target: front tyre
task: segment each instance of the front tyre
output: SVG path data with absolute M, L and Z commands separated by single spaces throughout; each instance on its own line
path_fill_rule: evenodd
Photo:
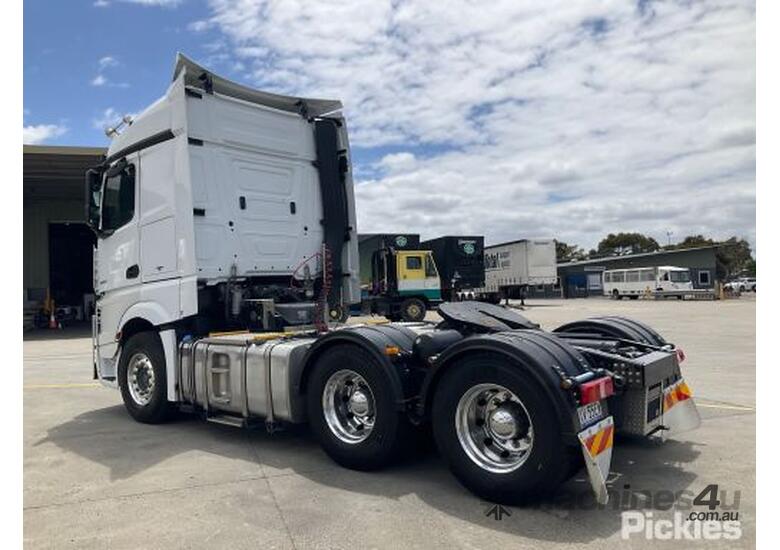
M 314 434 L 325 451 L 333 460 L 345 467 L 360 470 L 370 470 L 382 467 L 392 461 L 400 452 L 408 427 L 395 405 L 391 383 L 378 361 L 364 349 L 354 345 L 338 345 L 323 353 L 316 363 L 307 388 L 307 404 L 310 425 Z
M 424 320 L 426 313 L 426 308 L 425 304 L 422 300 L 415 298 L 405 299 L 401 306 L 401 317 L 404 321 L 411 322 L 418 322 Z
M 118 380 L 123 400 L 128 411 L 135 420 L 145 423 L 161 423 L 169 416 L 170 404 L 167 400 L 167 392 L 165 356 L 161 341 L 156 332 L 142 332 L 131 336 L 123 346 L 120 358 L 118 373 Z
M 572 471 L 572 450 L 564 446 L 555 412 L 534 380 L 503 357 L 486 354 L 466 358 L 453 366 L 438 384 L 433 403 L 432 418 L 434 435 L 441 455 L 460 482 L 475 494 L 489 501 L 510 504 L 521 504 L 545 495 L 557 487 Z

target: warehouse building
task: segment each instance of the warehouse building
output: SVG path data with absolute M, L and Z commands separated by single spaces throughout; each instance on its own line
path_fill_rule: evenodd
M 570 298 L 603 295 L 602 272 L 606 270 L 646 267 L 675 266 L 689 269 L 694 289 L 715 290 L 720 282 L 723 270 L 719 268 L 717 252 L 721 245 L 711 245 L 693 248 L 670 250 L 662 250 L 655 252 L 598 258 L 558 264 L 559 281 L 563 286 L 563 297 Z
M 92 253 L 95 237 L 84 222 L 84 185 L 86 169 L 99 163 L 106 152 L 106 148 L 25 145 L 23 149 L 23 271 L 25 328 L 30 327 L 35 312 L 39 310 L 49 295 L 57 306 L 71 306 L 81 317 L 86 319 L 93 291 L 92 272 Z

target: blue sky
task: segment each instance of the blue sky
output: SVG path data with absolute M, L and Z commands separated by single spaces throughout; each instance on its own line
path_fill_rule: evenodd
M 105 146 L 102 126 L 141 109 L 162 94 L 170 79 L 175 52 L 181 50 L 220 74 L 269 91 L 342 99 L 350 130 L 360 231 L 408 231 L 430 237 L 446 234 L 484 234 L 488 242 L 528 237 L 553 237 L 589 248 L 609 231 L 642 231 L 665 243 L 668 230 L 675 240 L 698 232 L 717 239 L 737 235 L 755 242 L 755 5 L 741 0 L 677 1 L 495 0 L 488 4 L 463 0 L 372 0 L 91 0 L 59 2 L 24 0 L 24 142 Z
M 108 141 L 101 130 L 94 127 L 94 121 L 102 118 L 106 109 L 138 110 L 161 95 L 170 79 L 175 52 L 180 49 L 201 56 L 204 36 L 186 31 L 187 22 L 207 16 L 207 6 L 199 2 L 187 2 L 174 7 L 158 7 L 118 1 L 105 6 L 96 6 L 93 0 L 70 0 L 64 1 L 24 0 L 24 91 L 25 125 L 55 124 L 66 127 L 68 131 L 45 141 L 51 144 L 76 145 L 105 145 Z M 100 74 L 106 81 L 101 85 L 94 85 L 95 80 Z M 100 59 L 105 60 L 101 69 Z

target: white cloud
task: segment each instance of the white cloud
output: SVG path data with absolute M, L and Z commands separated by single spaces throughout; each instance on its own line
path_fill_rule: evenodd
M 590 248 L 608 231 L 644 231 L 663 241 L 668 229 L 678 236 L 700 232 L 720 239 L 736 233 L 755 241 L 755 8 L 735 0 L 714 0 L 708 3 L 599 1 L 595 2 L 497 0 L 491 4 L 455 1 L 410 1 L 268 2 L 260 0 L 211 0 L 212 17 L 208 21 L 230 41 L 229 56 L 240 61 L 257 85 L 268 90 L 343 99 L 355 157 L 367 152 L 380 160 L 370 168 L 356 166 L 359 231 L 417 231 L 426 235 L 481 232 L 489 241 L 549 235 Z
M 99 59 L 98 63 L 100 71 L 109 67 L 113 67 L 118 65 L 118 61 L 112 56 L 108 55 Z
M 119 66 L 118 60 L 112 56 L 109 55 L 101 57 L 98 61 L 98 74 L 89 82 L 93 86 L 100 87 L 105 86 L 117 88 L 125 88 L 129 87 L 129 84 L 122 82 L 115 82 L 107 77 L 105 72 L 110 72 L 111 68 Z
M 50 139 L 58 137 L 66 133 L 68 129 L 64 125 L 50 124 L 42 124 L 38 125 L 28 125 L 23 127 L 23 144 L 40 144 L 45 142 Z
M 92 79 L 91 84 L 91 85 L 101 87 L 99 86 L 104 86 L 107 82 L 107 80 L 105 76 L 101 74 L 99 74 L 94 78 Z
M 95 0 L 97 1 L 93 2 L 93 6 L 98 7 L 106 7 L 110 6 L 110 3 L 106 0 Z
M 407 152 L 400 152 L 402 153 L 397 153 L 385 155 L 378 163 L 378 167 L 392 173 L 393 172 L 407 172 L 413 169 L 416 164 L 416 159 L 414 154 Z
M 197 20 L 192 22 L 187 25 L 188 30 L 195 32 L 201 32 L 206 30 L 211 27 L 211 23 L 206 20 Z

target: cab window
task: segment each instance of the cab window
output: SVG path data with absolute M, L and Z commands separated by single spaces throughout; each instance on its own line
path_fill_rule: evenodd
M 418 270 L 422 269 L 422 258 L 419 256 L 406 256 L 406 269 L 411 270 Z
M 434 277 L 438 276 L 438 274 L 432 256 L 426 256 L 425 261 L 425 273 L 426 277 Z
M 103 200 L 101 216 L 101 230 L 110 231 L 120 228 L 133 219 L 135 204 L 135 168 L 133 164 L 118 165 L 108 172 L 105 182 L 103 194 Z

